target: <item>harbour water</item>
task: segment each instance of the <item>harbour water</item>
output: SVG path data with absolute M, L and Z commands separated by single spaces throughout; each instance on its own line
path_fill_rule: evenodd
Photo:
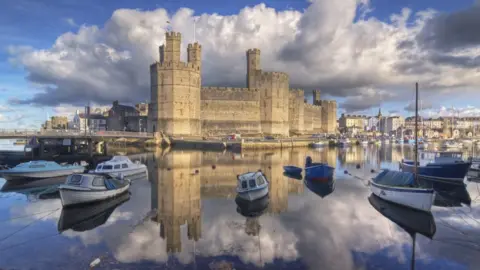
M 242 153 L 158 150 L 130 155 L 131 160 L 138 160 L 148 166 L 148 176 L 136 179 L 130 189 L 130 194 L 104 203 L 63 211 L 57 193 L 48 193 L 48 188 L 63 181 L 50 180 L 24 186 L 8 186 L 1 178 L 0 209 L 0 269 L 89 269 L 91 262 L 95 269 L 376 269 L 411 269 L 412 251 L 412 238 L 399 226 L 378 212 L 369 202 L 370 192 L 366 181 L 380 168 L 398 168 L 398 162 L 404 157 L 412 157 L 412 146 L 369 146 L 362 147 L 311 149 L 303 148 L 263 151 L 251 151 Z M 437 230 L 432 239 L 420 235 L 416 235 L 415 269 L 478 269 L 480 263 L 480 182 L 473 180 L 466 182 L 466 188 L 444 204 L 432 207 Z M 270 182 L 269 199 L 260 206 L 261 210 L 250 216 L 241 211 L 235 201 L 236 174 L 262 169 Z M 316 162 L 323 161 L 336 168 L 334 180 L 326 186 L 324 192 L 312 192 L 302 180 L 284 177 L 282 165 L 294 165 L 302 167 L 307 154 Z M 471 200 L 471 206 L 458 203 Z

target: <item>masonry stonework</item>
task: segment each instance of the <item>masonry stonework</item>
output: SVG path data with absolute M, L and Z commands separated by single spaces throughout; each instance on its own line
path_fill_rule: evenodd
M 261 133 L 271 135 L 279 135 L 286 136 L 294 134 L 317 133 L 321 132 L 336 133 L 336 102 L 320 100 L 320 90 L 314 91 L 314 105 L 304 103 L 304 91 L 299 89 L 289 89 L 289 75 L 282 72 L 265 72 L 260 67 L 260 49 L 249 49 L 246 53 L 247 66 L 246 83 L 247 88 L 207 87 L 201 87 L 201 46 L 197 43 L 187 45 L 187 63 L 180 61 L 181 33 L 169 32 L 166 36 L 165 44 L 159 47 L 159 61 L 150 66 L 151 82 L 151 101 L 149 113 L 149 132 L 162 131 L 167 134 L 176 136 L 191 135 L 219 135 L 235 133 L 252 134 Z

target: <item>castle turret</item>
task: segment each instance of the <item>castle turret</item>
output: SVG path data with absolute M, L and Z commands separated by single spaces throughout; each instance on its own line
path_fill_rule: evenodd
M 192 63 L 201 68 L 201 45 L 200 45 L 196 42 L 192 44 L 188 44 L 187 52 L 188 56 L 188 63 Z
M 169 32 L 167 33 L 166 34 L 166 44 L 164 47 L 164 61 L 167 62 L 173 61 L 174 62 L 179 62 L 180 60 L 181 35 L 180 33 L 174 32 Z M 160 58 L 162 58 L 162 53 L 160 53 Z
M 321 103 L 321 90 L 313 90 L 313 104 L 316 105 L 320 105 Z
M 255 88 L 255 75 L 257 70 L 260 70 L 260 50 L 258 49 L 249 49 L 246 54 L 247 58 L 247 87 L 250 88 Z

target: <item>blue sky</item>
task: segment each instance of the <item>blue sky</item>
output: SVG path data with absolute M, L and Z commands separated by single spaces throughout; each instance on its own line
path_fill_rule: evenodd
M 120 0 L 116 1 L 102 1 L 88 0 L 84 1 L 66 0 L 3 0 L 0 9 L 0 97 L 4 102 L 0 102 L 0 128 L 4 128 L 20 126 L 39 126 L 39 122 L 45 119 L 47 113 L 50 115 L 55 114 L 51 106 L 14 105 L 8 100 L 29 98 L 39 91 L 33 84 L 24 78 L 29 74 L 22 65 L 15 66 L 7 60 L 11 57 L 8 51 L 9 46 L 30 46 L 36 50 L 49 49 L 60 35 L 70 31 L 74 33 L 78 31 L 80 25 L 103 27 L 115 10 L 123 8 L 149 10 L 164 8 L 171 14 L 176 12 L 181 7 L 187 7 L 193 9 L 196 15 L 203 13 L 225 15 L 238 14 L 240 10 L 246 6 L 254 6 L 262 2 L 250 0 L 246 1 L 225 1 L 219 0 L 197 1 L 193 0 L 181 1 L 170 0 L 166 1 L 149 1 L 145 0 L 133 1 Z M 467 9 L 473 5 L 473 0 L 440 1 L 430 0 L 415 1 L 411 0 L 371 0 L 369 6 L 372 11 L 367 15 L 382 21 L 388 22 L 392 14 L 401 12 L 402 8 L 410 8 L 413 13 L 431 8 L 447 14 Z M 297 0 L 272 0 L 264 2 L 269 7 L 274 7 L 277 11 L 288 10 L 297 10 L 302 12 L 309 7 L 309 2 Z M 450 106 L 463 107 L 468 105 L 479 106 L 480 101 L 471 98 L 471 93 L 463 94 L 461 92 L 449 97 L 447 101 L 443 100 L 432 102 L 442 102 L 442 106 Z M 381 105 L 384 111 L 398 111 L 404 115 L 405 101 L 396 102 L 391 100 Z M 9 123 L 3 120 L 8 119 L 18 119 L 23 118 L 21 122 Z M 344 101 L 346 97 L 335 97 L 340 103 Z M 413 98 L 413 84 L 411 88 L 404 91 L 412 91 Z M 5 106 L 12 109 L 6 111 Z M 430 92 L 427 97 L 432 96 Z

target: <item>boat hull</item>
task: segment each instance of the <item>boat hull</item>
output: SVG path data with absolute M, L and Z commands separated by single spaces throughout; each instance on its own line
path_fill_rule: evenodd
M 312 181 L 327 180 L 332 177 L 334 170 L 334 168 L 324 164 L 321 165 L 313 166 L 305 168 L 305 177 L 312 180 Z
M 312 148 L 322 148 L 326 145 L 323 143 L 313 143 L 312 146 Z
M 302 173 L 302 168 L 294 166 L 284 166 L 283 169 L 284 167 L 284 172 L 288 174 L 294 175 L 298 175 Z
M 143 166 L 138 166 L 140 167 L 126 170 L 119 169 L 121 170 L 116 170 L 106 171 L 98 170 L 92 171 L 95 173 L 100 173 L 117 174 L 121 174 L 124 176 L 131 176 L 140 174 L 145 173 L 147 172 L 147 168 L 144 164 Z
M 251 201 L 253 201 L 262 198 L 268 194 L 269 193 L 268 189 L 268 185 L 264 187 L 259 189 L 246 191 L 244 192 L 238 192 L 237 195 L 240 198 L 244 200 Z
M 43 171 L 28 172 L 24 171 L 25 172 L 19 171 L 17 172 L 11 171 L 0 172 L 1 177 L 9 181 L 15 181 L 29 179 L 41 179 L 58 177 L 65 176 L 76 173 L 83 173 L 85 169 L 82 166 L 77 168 L 65 169 L 61 170 Z
M 372 181 L 370 185 L 372 193 L 381 198 L 387 201 L 419 210 L 429 212 L 433 204 L 435 197 L 434 190 L 432 189 L 409 188 L 395 187 L 388 186 L 377 184 Z
M 117 196 L 125 192 L 129 189 L 130 185 L 129 183 L 123 187 L 117 189 L 111 190 L 83 190 L 73 189 L 66 187 L 59 187 L 60 196 L 62 203 L 64 207 L 66 206 L 82 204 L 86 203 L 95 202 L 103 200 Z
M 435 164 L 435 163 L 424 166 L 418 166 L 417 171 L 418 175 L 422 178 L 445 181 L 451 181 L 462 182 L 470 169 L 471 163 L 465 162 L 460 163 L 449 163 Z M 414 164 L 410 164 L 403 162 L 401 165 L 401 170 L 405 172 L 415 173 L 415 168 Z

